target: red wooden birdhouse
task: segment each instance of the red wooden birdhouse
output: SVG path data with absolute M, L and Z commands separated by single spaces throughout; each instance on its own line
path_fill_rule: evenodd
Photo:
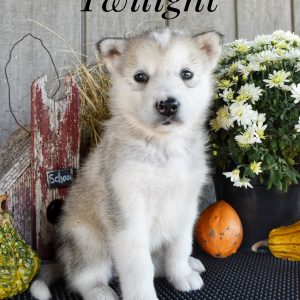
M 74 178 L 75 172 L 79 165 L 79 144 L 80 139 L 79 116 L 79 90 L 73 78 L 69 74 L 65 79 L 65 97 L 57 101 L 48 97 L 45 90 L 46 76 L 40 78 L 33 82 L 31 100 L 31 119 L 30 134 L 21 129 L 17 130 L 0 149 L 0 194 L 8 194 L 6 208 L 13 213 L 15 225 L 19 232 L 26 242 L 36 249 L 42 259 L 50 259 L 53 253 L 52 249 L 55 230 L 55 225 L 51 224 L 47 217 L 47 208 L 49 213 L 49 204 L 56 199 L 64 199 L 68 193 L 68 189 Z

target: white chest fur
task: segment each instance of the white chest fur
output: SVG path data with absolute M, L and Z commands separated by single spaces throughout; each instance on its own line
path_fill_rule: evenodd
M 197 208 L 197 196 L 199 191 L 200 181 L 198 172 L 193 172 L 189 166 L 187 166 L 186 162 L 175 159 L 165 171 L 165 174 L 161 174 L 160 180 L 160 184 L 164 185 L 158 189 L 158 193 L 155 202 L 154 214 L 151 226 L 151 243 L 153 248 L 160 246 L 160 244 L 169 240 L 176 236 L 178 231 L 186 223 L 187 219 L 193 218 Z
M 154 163 L 150 160 L 138 160 L 130 159 L 123 161 L 113 176 L 113 184 L 118 196 L 118 200 L 126 222 L 130 223 L 134 226 L 140 226 L 145 225 L 150 236 L 150 246 L 153 250 L 158 247 L 163 243 L 171 239 L 185 222 L 187 218 L 193 218 L 196 213 L 197 205 L 197 197 L 201 183 L 201 177 L 205 175 L 206 168 L 198 171 L 193 170 L 192 163 L 188 156 L 184 155 L 180 156 L 169 157 L 167 161 L 161 165 Z

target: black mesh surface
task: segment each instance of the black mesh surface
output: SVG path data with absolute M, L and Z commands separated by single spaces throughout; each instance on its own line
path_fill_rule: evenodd
M 206 272 L 202 275 L 205 285 L 200 291 L 186 293 L 178 292 L 171 287 L 165 279 L 155 279 L 155 285 L 159 299 L 184 300 L 204 299 L 209 300 L 217 299 L 240 300 L 252 299 L 257 300 L 300 300 L 300 262 L 293 262 L 277 259 L 268 253 L 255 253 L 244 251 L 240 251 L 236 254 L 226 259 L 221 259 L 213 258 L 199 250 L 195 250 L 194 256 L 200 258 L 206 268 Z M 77 294 L 69 294 L 65 291 L 63 283 L 60 282 L 51 287 L 53 300 L 82 300 Z M 27 293 L 13 298 L 15 300 L 31 300 L 30 294 Z M 120 296 L 120 290 L 118 282 L 114 281 L 111 285 L 117 292 Z

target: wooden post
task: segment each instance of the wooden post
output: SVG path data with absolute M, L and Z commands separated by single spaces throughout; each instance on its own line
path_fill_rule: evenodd
M 47 207 L 52 200 L 57 199 L 64 199 L 68 191 L 67 187 L 50 188 L 47 184 L 47 171 L 71 168 L 78 168 L 79 164 L 79 143 L 80 139 L 79 118 L 79 90 L 73 78 L 69 74 L 65 79 L 65 89 L 66 95 L 63 99 L 56 101 L 48 98 L 45 88 L 46 76 L 40 78 L 33 82 L 32 89 L 31 110 L 32 164 L 32 199 L 34 206 L 33 219 L 36 236 L 35 245 L 39 254 L 42 259 L 50 259 L 53 255 L 52 247 L 53 243 L 54 226 L 48 222 L 46 215 Z

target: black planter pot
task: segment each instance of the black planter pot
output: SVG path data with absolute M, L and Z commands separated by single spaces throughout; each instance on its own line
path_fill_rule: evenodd
M 267 190 L 266 185 L 253 184 L 253 189 L 249 188 L 248 189 L 235 187 L 233 185 L 224 175 L 220 174 L 214 177 L 214 181 L 217 199 L 219 200 L 223 199 L 233 207 L 237 212 L 243 225 L 244 237 L 241 248 L 246 249 L 250 249 L 255 242 L 262 240 L 267 239 L 270 231 L 275 227 L 289 225 L 300 219 L 300 184 L 291 186 L 286 193 L 277 191 L 276 189 Z

